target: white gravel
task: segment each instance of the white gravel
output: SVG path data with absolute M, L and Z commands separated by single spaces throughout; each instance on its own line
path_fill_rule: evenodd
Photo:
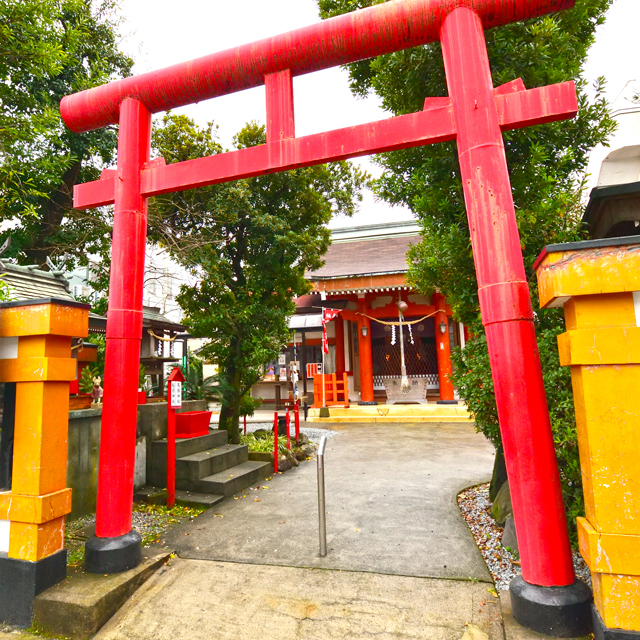
M 322 436 L 326 436 L 329 439 L 337 435 L 337 432 L 332 430 L 312 427 L 304 427 L 300 426 L 300 431 L 309 437 L 309 440 L 315 444 L 319 444 Z M 247 432 L 250 433 L 260 429 L 269 430 L 273 430 L 273 423 L 247 423 Z M 291 433 L 294 433 L 293 422 L 291 428 Z
M 497 526 L 495 521 L 490 514 L 491 503 L 489 499 L 489 484 L 485 483 L 465 490 L 458 495 L 458 502 L 461 512 L 471 531 L 496 585 L 497 591 L 508 590 L 510 581 L 516 576 L 522 574 L 517 557 L 503 547 L 501 543 L 503 529 Z M 588 567 L 578 552 L 573 552 L 573 559 L 576 576 L 591 586 L 591 575 Z

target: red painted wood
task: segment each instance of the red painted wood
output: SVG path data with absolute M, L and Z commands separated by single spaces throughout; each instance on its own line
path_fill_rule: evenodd
M 438 367 L 439 393 L 440 400 L 454 400 L 454 388 L 450 378 L 452 373 L 451 350 L 448 327 L 448 317 L 445 310 L 446 306 L 445 297 L 437 292 L 434 296 L 434 305 L 437 311 L 443 309 L 434 315 L 436 350 Z M 440 327 L 440 323 L 444 323 L 446 327 L 445 334 L 441 333 Z
M 172 381 L 168 381 L 168 388 L 167 393 L 168 397 L 167 408 L 167 449 L 166 472 L 166 483 L 167 495 L 166 506 L 172 509 L 175 505 L 175 484 L 176 462 L 176 416 L 175 409 L 171 407 L 171 389 Z
M 345 359 L 344 336 L 344 322 L 342 317 L 338 316 L 334 321 L 336 354 L 336 374 L 342 375 L 345 371 Z
M 150 158 L 151 114 L 138 100 L 128 99 L 122 102 L 118 146 L 118 180 L 115 195 L 114 224 L 106 342 L 105 378 L 101 436 L 97 506 L 96 536 L 106 538 L 121 536 L 131 531 L 135 456 L 140 346 L 142 334 L 142 308 L 147 216 L 147 199 L 141 195 L 141 169 Z
M 279 457 L 278 440 L 279 433 L 278 414 L 277 410 L 274 414 L 274 472 L 276 475 L 279 471 Z
M 219 96 L 262 85 L 265 75 L 288 69 L 296 76 L 421 45 L 438 39 L 441 26 L 448 14 L 457 7 L 469 7 L 479 15 L 485 29 L 573 7 L 574 0 L 395 0 L 343 15 L 294 31 L 144 74 L 128 78 L 65 97 L 61 104 L 61 112 L 66 125 L 75 132 L 83 132 L 118 123 L 120 103 L 127 97 L 135 97 L 141 100 L 153 114 Z
M 267 142 L 270 143 L 295 137 L 295 125 L 293 91 L 293 79 L 289 69 L 275 73 L 265 75 L 266 104 L 267 120 Z
M 433 98 L 426 101 L 424 111 L 348 128 L 297 138 L 287 139 L 274 143 L 168 165 L 148 163 L 143 173 L 143 195 L 151 196 L 306 166 L 451 140 L 456 137 L 451 104 L 448 98 Z M 499 95 L 495 98 L 502 130 L 573 117 L 578 109 L 574 82 L 568 82 L 515 94 Z M 102 179 L 74 186 L 74 207 L 80 209 L 113 204 L 115 179 L 110 173 Z
M 357 315 L 358 331 L 359 364 L 360 372 L 360 393 L 362 402 L 370 402 L 374 401 L 373 375 L 372 354 L 371 333 L 371 324 L 370 320 L 362 315 Z M 365 299 L 359 299 L 357 305 L 359 314 L 369 314 L 369 307 Z M 366 328 L 367 336 L 363 336 L 362 328 Z
M 454 109 L 459 158 L 482 309 L 512 498 L 524 580 L 540 586 L 560 586 L 574 583 L 574 574 L 558 471 L 533 323 L 533 316 L 528 291 L 499 118 L 488 60 L 482 22 L 470 9 L 460 8 L 452 12 L 444 22 L 441 38 L 448 88 Z M 498 311 L 486 307 L 491 300 L 498 305 Z

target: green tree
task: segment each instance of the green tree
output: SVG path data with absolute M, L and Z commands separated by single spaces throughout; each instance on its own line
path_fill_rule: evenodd
M 532 264 L 545 244 L 584 238 L 581 225 L 583 178 L 590 150 L 599 143 L 605 143 L 614 126 L 602 95 L 603 80 L 598 81 L 593 99 L 588 99 L 586 83 L 582 76 L 584 63 L 597 26 L 603 23 L 611 0 L 577 0 L 574 10 L 517 23 L 486 32 L 489 57 L 495 86 L 521 77 L 528 89 L 569 80 L 576 80 L 580 107 L 579 115 L 573 120 L 507 132 L 504 136 L 523 253 L 536 313 L 536 327 L 569 518 L 572 528 L 574 515 L 581 509 L 580 475 L 569 371 L 559 367 L 555 335 L 564 331 L 561 311 L 539 311 Z M 454 353 L 454 380 L 474 416 L 477 428 L 498 446 L 500 438 L 495 401 L 484 332 L 480 320 L 476 280 L 455 143 L 446 143 L 386 154 L 375 159 L 386 171 L 374 186 L 378 194 L 392 204 L 401 203 L 410 206 L 422 226 L 423 241 L 411 250 L 409 280 L 425 294 L 439 287 L 453 307 L 455 317 L 469 326 L 475 337 L 463 352 Z M 447 95 L 440 43 L 436 43 L 357 63 L 350 67 L 351 90 L 359 96 L 376 93 L 387 110 L 397 115 L 421 110 L 426 97 Z M 378 0 L 316 0 L 323 18 L 379 3 Z
M 72 209 L 72 192 L 74 184 L 98 178 L 100 170 L 112 162 L 117 142 L 117 131 L 112 127 L 81 135 L 73 133 L 63 125 L 59 112 L 59 103 L 64 96 L 129 74 L 133 62 L 119 50 L 117 0 L 0 0 L 0 35 L 2 40 L 0 60 L 0 99 L 2 106 L 0 121 L 0 220 L 12 222 L 12 228 L 2 235 L 12 235 L 11 255 L 23 262 L 43 265 L 47 256 L 68 253 L 74 263 L 76 258 L 84 265 L 90 253 L 106 254 L 110 241 L 109 217 L 102 212 L 77 212 Z
M 155 198 L 150 205 L 149 220 L 150 235 L 199 278 L 198 285 L 182 288 L 178 301 L 185 313 L 184 322 L 193 335 L 208 338 L 209 342 L 202 350 L 202 355 L 218 366 L 218 378 L 221 401 L 220 428 L 228 429 L 232 443 L 239 443 L 238 418 L 245 408 L 247 391 L 263 376 L 263 368 L 290 339 L 286 319 L 295 312 L 294 297 L 309 292 L 310 286 L 304 273 L 319 267 L 331 240 L 326 225 L 334 213 L 351 214 L 360 198 L 360 191 L 368 177 L 348 163 L 342 162 L 253 178 Z M 212 124 L 202 130 L 186 117 L 168 114 L 154 131 L 153 146 L 169 163 L 222 152 Z M 240 149 L 266 143 L 265 128 L 251 122 L 235 138 L 234 147 Z

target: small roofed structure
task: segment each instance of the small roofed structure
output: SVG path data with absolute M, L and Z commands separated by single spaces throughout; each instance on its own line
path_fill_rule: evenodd
M 163 395 L 164 387 L 164 364 L 178 362 L 187 352 L 187 341 L 189 336 L 185 331 L 185 327 L 171 320 L 162 314 L 160 307 L 153 307 L 143 306 L 143 330 L 141 346 L 140 363 L 145 369 L 145 374 L 151 377 L 154 395 Z M 180 355 L 177 354 L 176 343 L 181 343 Z
M 298 395 L 315 406 L 324 400 L 315 397 L 313 379 L 322 370 L 322 309 L 340 309 L 339 315 L 327 324 L 329 354 L 324 356 L 325 374 L 335 374 L 341 381 L 346 374 L 351 402 L 366 405 L 382 402 L 456 402 L 455 391 L 449 378 L 451 371 L 450 348 L 457 345 L 464 346 L 466 339 L 464 327 L 452 319 L 452 311 L 439 291 L 427 297 L 413 290 L 405 278 L 408 270 L 407 256 L 408 248 L 421 242 L 420 229 L 414 221 L 371 225 L 334 230 L 324 266 L 306 275 L 313 287 L 313 293 L 296 298 L 296 313 L 288 323 L 294 339 L 277 361 L 269 363 L 264 380 L 253 389 L 253 394 L 279 406 L 292 392 L 291 370 L 299 371 Z M 415 394 L 396 394 L 402 378 L 403 362 Z M 400 347 L 399 308 L 403 309 L 403 360 Z
M 150 376 L 156 395 L 163 395 L 164 385 L 164 363 L 178 362 L 186 353 L 186 343 L 189 337 L 185 331 L 185 327 L 167 318 L 158 307 L 143 307 L 143 331 L 141 347 L 141 363 L 145 368 L 145 373 Z M 8 285 L 11 299 L 17 301 L 46 299 L 75 300 L 63 268 L 64 260 L 57 265 L 48 259 L 49 271 L 41 270 L 38 265 L 23 266 L 15 264 L 6 259 L 0 259 L 0 267 L 2 271 L 2 280 Z M 70 394 L 76 394 L 80 391 L 78 381 L 84 367 L 97 360 L 97 346 L 86 342 L 76 341 L 76 347 L 73 351 L 74 357 L 78 359 L 78 370 L 76 380 L 70 384 Z M 89 312 L 89 334 L 106 334 L 107 318 L 93 312 Z M 0 255 L 10 245 L 6 242 L 4 247 L 0 249 Z M 176 342 L 181 346 L 176 350 Z
M 600 168 L 597 186 L 592 190 L 583 220 L 588 229 L 590 237 L 596 239 L 640 235 L 640 112 L 636 106 L 616 112 L 615 116 L 619 126 L 612 144 L 613 150 L 606 156 Z

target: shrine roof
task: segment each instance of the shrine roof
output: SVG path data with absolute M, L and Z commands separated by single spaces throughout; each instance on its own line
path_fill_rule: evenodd
M 418 244 L 422 237 L 417 234 L 374 239 L 368 239 L 345 242 L 338 242 L 331 245 L 325 257 L 325 265 L 316 271 L 307 274 L 308 278 L 313 281 L 368 275 L 406 273 L 408 269 L 406 254 L 409 246 Z
M 3 273 L 3 279 L 9 286 L 12 301 L 21 301 L 49 297 L 67 300 L 73 300 L 68 283 L 64 275 L 41 270 L 35 266 L 26 266 L 14 264 L 5 260 L 0 263 Z

